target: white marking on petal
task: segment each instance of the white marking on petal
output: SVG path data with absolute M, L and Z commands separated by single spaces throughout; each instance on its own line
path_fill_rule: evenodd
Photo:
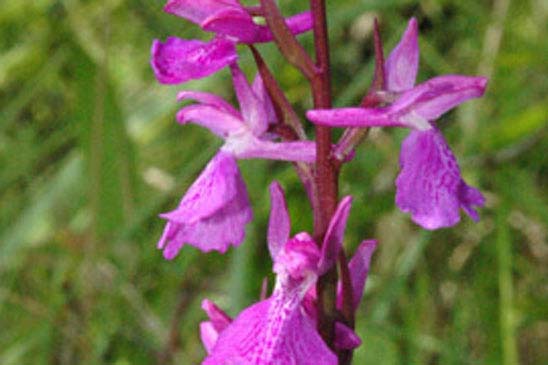
M 425 131 L 429 130 L 433 128 L 429 121 L 418 114 L 413 110 L 405 115 L 400 119 L 406 127 L 412 128 L 419 131 Z

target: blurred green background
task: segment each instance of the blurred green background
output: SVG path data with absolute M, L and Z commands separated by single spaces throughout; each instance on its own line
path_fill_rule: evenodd
M 187 246 L 173 262 L 165 261 L 155 246 L 164 225 L 158 214 L 172 209 L 221 142 L 200 128 L 175 124 L 176 92 L 184 88 L 211 91 L 235 101 L 227 69 L 207 79 L 171 87 L 157 84 L 148 64 L 151 39 L 172 36 L 208 38 L 196 26 L 162 12 L 163 1 L 146 0 L 51 0 L 19 1 L 0 0 L 0 364 L 198 364 L 204 354 L 198 338 L 198 323 L 205 318 L 199 306 L 204 296 L 216 301 L 233 315 L 257 299 L 262 278 L 270 273 L 270 262 L 264 241 L 269 205 L 266 186 L 274 179 L 280 180 L 288 192 L 294 231 L 311 230 L 310 210 L 294 173 L 288 164 L 259 161 L 240 161 L 256 216 L 243 246 L 226 254 L 201 254 Z M 394 46 L 412 15 L 420 20 L 421 80 L 443 73 L 482 74 L 491 79 L 486 96 L 444 116 L 439 123 L 459 159 L 466 180 L 486 193 L 487 204 L 477 225 L 465 217 L 459 226 L 434 232 L 422 231 L 394 207 L 394 179 L 397 173 L 399 146 L 406 130 L 374 131 L 342 174 L 341 193 L 355 195 L 345 243 L 350 252 L 365 237 L 380 239 L 358 320 L 358 331 L 364 342 L 354 358 L 357 365 L 428 364 L 548 364 L 548 289 L 547 282 L 548 188 L 548 3 L 543 0 L 514 1 L 434 0 L 342 0 L 328 2 L 336 105 L 355 105 L 369 86 L 372 68 L 371 28 L 373 16 L 379 17 L 387 51 Z M 282 61 L 273 45 L 262 45 L 260 50 L 300 112 L 311 106 L 309 90 L 301 75 Z M 305 9 L 307 1 L 280 1 L 287 14 Z M 241 64 L 251 78 L 254 71 L 249 51 L 242 47 Z M 300 37 L 311 50 L 311 35 Z

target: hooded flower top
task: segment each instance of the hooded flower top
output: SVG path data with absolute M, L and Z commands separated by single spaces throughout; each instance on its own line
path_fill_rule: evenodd
M 225 252 L 230 245 L 238 245 L 243 241 L 245 234 L 245 225 L 253 218 L 246 189 L 235 159 L 256 158 L 312 162 L 315 158 L 315 145 L 310 141 L 275 142 L 267 132 L 268 125 L 273 119 L 270 102 L 259 77 L 251 87 L 239 68 L 233 64 L 231 68 L 235 90 L 240 106 L 239 111 L 218 96 L 204 92 L 184 91 L 179 94 L 179 100 L 193 99 L 199 103 L 183 107 L 177 114 L 177 120 L 183 124 L 191 122 L 207 128 L 213 133 L 225 140 L 224 144 L 183 197 L 176 210 L 160 215 L 168 221 L 158 245 L 168 260 L 175 257 L 184 244 L 190 244 L 205 252 L 213 250 Z
M 215 36 L 211 41 L 187 40 L 174 37 L 168 37 L 165 43 L 154 39 L 151 50 L 151 65 L 159 82 L 166 84 L 178 84 L 193 79 L 203 78 L 235 62 L 238 58 L 235 43 L 251 44 L 272 41 L 273 35 L 267 26 L 256 24 L 248 11 L 236 0 L 169 0 L 164 8 L 165 11 L 188 20 L 199 25 L 204 30 L 214 32 Z M 293 34 L 298 34 L 310 30 L 312 26 L 312 20 L 310 12 L 305 12 L 286 19 L 286 23 Z
M 435 229 L 454 225 L 460 221 L 460 207 L 474 219 L 479 219 L 473 206 L 483 206 L 484 198 L 478 190 L 469 186 L 463 181 L 456 159 L 434 121 L 449 110 L 469 99 L 483 96 L 487 82 L 486 78 L 455 75 L 446 75 L 433 78 L 421 84 L 414 86 L 418 68 L 419 51 L 418 44 L 418 26 L 415 19 L 411 19 L 407 29 L 400 42 L 391 53 L 384 66 L 386 81 L 385 89 L 378 95 L 391 104 L 385 107 L 369 108 L 355 107 L 326 110 L 311 110 L 307 112 L 307 117 L 316 124 L 337 127 L 368 127 L 381 126 L 410 128 L 411 132 L 403 143 L 400 158 L 401 171 L 396 181 L 396 202 L 400 209 L 411 214 L 413 220 L 426 229 Z
M 272 203 L 268 234 L 268 246 L 274 262 L 273 270 L 276 274 L 276 284 L 272 296 L 245 309 L 233 321 L 210 301 L 204 301 L 203 308 L 211 319 L 201 324 L 201 335 L 208 354 L 203 365 L 226 365 L 230 364 L 247 365 L 337 365 L 337 357 L 325 344 L 316 330 L 316 318 L 305 306 L 304 299 L 313 295 L 313 288 L 317 278 L 333 265 L 342 244 L 342 238 L 351 203 L 350 197 L 344 198 L 340 203 L 331 221 L 321 250 L 307 233 L 300 233 L 290 238 L 290 224 L 282 188 L 276 183 L 272 183 L 270 190 Z M 372 250 L 369 244 L 361 247 L 350 265 L 352 274 L 361 296 Z M 336 326 L 336 344 L 344 348 L 352 348 L 359 345 L 359 340 L 352 330 L 344 326 Z

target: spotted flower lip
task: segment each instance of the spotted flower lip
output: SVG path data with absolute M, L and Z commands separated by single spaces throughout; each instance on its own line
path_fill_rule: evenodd
M 215 251 L 223 253 L 231 246 L 237 246 L 244 240 L 246 224 L 253 218 L 246 187 L 237 165 L 236 159 L 260 158 L 268 159 L 311 162 L 315 160 L 315 143 L 308 141 L 282 142 L 273 141 L 266 133 L 272 117 L 270 101 L 264 91 L 261 81 L 256 79 L 253 85 L 249 84 L 241 70 L 235 64 L 231 68 L 235 90 L 240 106 L 239 111 L 219 96 L 209 93 L 194 91 L 183 91 L 178 94 L 179 101 L 193 100 L 198 103 L 182 107 L 177 114 L 178 123 L 194 123 L 204 127 L 226 141 L 183 197 L 179 205 L 175 210 L 159 215 L 168 221 L 158 245 L 163 251 L 165 259 L 173 259 L 186 243 L 204 252 Z
M 484 206 L 484 198 L 478 190 L 467 185 L 462 178 L 456 159 L 451 151 L 434 121 L 453 108 L 468 100 L 480 97 L 484 94 L 487 84 L 487 78 L 456 75 L 443 75 L 414 86 L 418 68 L 419 53 L 418 40 L 418 25 L 416 19 L 411 19 L 401 40 L 391 53 L 384 65 L 385 83 L 386 88 L 380 93 L 390 96 L 392 102 L 389 106 L 372 108 L 352 107 L 327 110 L 318 109 L 308 111 L 306 115 L 314 124 L 336 127 L 406 127 L 412 130 L 403 142 L 400 157 L 400 173 L 396 180 L 396 203 L 402 211 L 411 213 L 412 220 L 429 230 L 452 226 L 460 221 L 460 207 L 475 220 L 479 218 L 473 206 Z
M 186 19 L 200 26 L 203 30 L 212 32 L 234 40 L 237 42 L 250 44 L 268 42 L 273 40 L 273 34 L 267 26 L 256 24 L 252 17 L 239 1 L 233 0 L 204 0 L 200 1 L 192 0 L 169 0 L 164 8 L 166 12 Z M 308 31 L 312 28 L 312 17 L 310 12 L 304 12 L 287 18 L 286 23 L 288 27 L 293 34 L 299 34 Z
M 474 210 L 474 206 L 484 206 L 485 200 L 480 191 L 467 185 L 461 177 L 460 170 L 455 157 L 438 129 L 434 128 L 432 130 L 421 132 L 412 130 L 407 138 L 403 141 L 400 160 L 401 170 L 396 180 L 396 202 L 402 211 L 411 213 L 413 221 L 425 228 L 431 230 L 456 225 L 460 220 L 460 207 L 475 221 L 479 220 L 478 213 Z
M 205 252 L 215 250 L 223 253 L 232 245 L 238 245 L 243 241 L 245 234 L 245 225 L 252 220 L 252 213 L 245 184 L 240 174 L 235 158 L 224 151 L 219 151 L 188 190 L 175 210 L 159 215 L 168 221 L 158 244 L 158 248 L 163 250 L 164 257 L 172 260 L 186 243 Z

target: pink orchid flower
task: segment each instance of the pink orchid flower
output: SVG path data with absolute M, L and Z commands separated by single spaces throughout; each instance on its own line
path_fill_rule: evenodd
M 219 152 L 209 163 L 183 197 L 178 207 L 173 211 L 159 215 L 168 221 L 158 245 L 168 260 L 174 258 L 186 243 L 206 252 L 214 250 L 224 253 L 232 245 L 239 245 L 245 237 L 245 225 L 253 218 L 245 184 L 237 166 L 236 159 L 258 158 L 291 161 L 313 162 L 315 158 L 315 144 L 309 141 L 275 142 L 267 131 L 269 125 L 274 117 L 269 99 L 259 78 L 250 86 L 241 70 L 235 64 L 231 68 L 235 90 L 240 106 L 239 111 L 220 97 L 210 93 L 191 91 L 184 91 L 178 94 L 178 100 L 194 100 L 199 103 L 183 107 L 177 114 L 177 119 L 181 124 L 192 123 L 205 127 L 225 141 Z
M 456 159 L 434 121 L 449 110 L 470 99 L 482 96 L 485 90 L 487 82 L 487 78 L 456 75 L 446 75 L 433 78 L 414 87 L 419 61 L 418 32 L 417 20 L 411 19 L 402 38 L 385 63 L 386 87 L 378 96 L 392 103 L 388 106 L 374 108 L 352 107 L 327 110 L 309 110 L 306 117 L 316 124 L 337 127 L 408 127 L 412 131 L 403 142 L 400 158 L 401 171 L 396 181 L 396 203 L 402 211 L 411 213 L 412 219 L 424 228 L 432 230 L 457 224 L 460 220 L 460 207 L 474 219 L 478 220 L 478 215 L 473 206 L 484 206 L 484 198 L 478 190 L 467 185 L 462 178 Z
M 330 223 L 321 250 L 307 232 L 301 232 L 290 239 L 290 222 L 282 188 L 275 182 L 270 186 L 271 202 L 271 213 L 268 232 L 268 247 L 274 263 L 273 269 L 277 276 L 274 290 L 271 296 L 245 309 L 233 320 L 211 302 L 207 300 L 202 305 L 210 320 L 201 324 L 201 335 L 208 354 L 202 365 L 226 365 L 230 364 L 249 365 L 336 365 L 338 359 L 322 340 L 316 329 L 317 319 L 306 307 L 305 298 L 313 298 L 313 288 L 318 277 L 324 273 L 333 265 L 342 246 L 343 236 L 351 204 L 351 197 L 346 197 L 340 202 Z M 349 265 L 356 297 L 359 302 L 367 274 L 370 257 L 375 245 L 374 241 L 366 241 L 359 249 Z M 352 330 L 341 323 L 336 323 L 336 344 L 338 348 L 354 348 L 360 344 L 360 340 Z

